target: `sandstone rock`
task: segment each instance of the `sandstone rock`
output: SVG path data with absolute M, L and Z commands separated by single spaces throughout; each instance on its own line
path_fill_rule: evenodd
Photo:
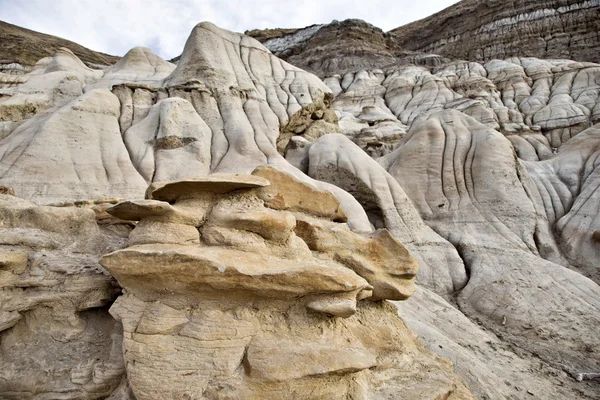
M 359 236 L 334 224 L 306 219 L 300 219 L 296 228 L 296 232 L 308 245 L 311 250 L 327 253 L 334 259 L 348 267 L 367 280 L 373 287 L 373 299 L 405 300 L 415 291 L 413 281 L 417 272 L 417 262 L 399 242 L 386 230 L 379 230 L 369 235 Z
M 398 311 L 424 339 L 426 346 L 453 361 L 479 398 L 594 398 L 594 382 L 577 383 L 566 375 L 576 377 L 598 368 L 597 128 L 589 126 L 600 121 L 598 64 L 524 57 L 482 63 L 448 60 L 436 55 L 405 53 L 375 28 L 353 21 L 285 33 L 276 44 L 283 52 L 290 42 L 299 56 L 310 42 L 329 46 L 323 38 L 343 35 L 335 51 L 317 51 L 309 46 L 315 70 L 332 68 L 325 82 L 276 58 L 256 41 L 202 22 L 193 31 L 176 68 L 145 49 L 135 48 L 116 66 L 96 71 L 67 51 L 41 60 L 32 69 L 13 65 L 19 79 L 0 76 L 0 181 L 28 200 L 0 194 L 0 253 L 28 257 L 0 268 L 1 379 L 8 384 L 0 398 L 470 398 L 460 379 L 451 372 L 449 364 L 423 349 L 397 316 Z M 417 261 L 419 265 L 415 302 L 402 302 L 396 310 L 380 299 L 403 299 L 413 293 Z M 96 261 L 103 254 L 121 282 L 121 290 Z M 123 296 L 111 308 L 123 331 L 107 315 L 107 309 L 119 291 Z M 346 54 L 339 69 L 326 57 Z M 347 41 L 356 44 L 354 54 L 339 44 Z M 369 52 L 369 37 L 383 40 Z M 299 372 L 291 368 L 287 355 L 294 355 Z M 265 364 L 264 352 L 273 352 L 272 365 Z M 41 208 L 28 199 L 58 206 Z M 148 200 L 139 200 L 149 184 Z
M 107 210 L 108 213 L 118 218 L 125 220 L 131 220 L 138 221 L 143 218 L 153 216 L 160 216 L 175 212 L 168 202 L 153 200 L 137 200 L 135 201 L 123 201 L 112 207 Z
M 185 244 L 190 244 L 199 243 L 201 237 L 196 226 L 179 223 L 169 222 L 153 219 L 139 222 L 131 234 L 127 244 L 131 246 L 136 245 L 158 243 Z
M 307 213 L 319 217 L 327 218 L 333 221 L 340 222 L 348 221 L 341 207 L 339 200 L 331 193 L 327 191 L 318 189 L 307 183 L 302 182 L 290 175 L 279 171 L 271 167 L 267 166 L 257 168 L 252 175 L 267 179 L 272 184 L 261 191 L 261 197 L 265 202 L 265 206 L 278 210 L 286 210 L 294 212 Z
M 262 187 L 269 185 L 269 181 L 260 177 L 241 175 L 235 175 L 217 174 L 185 180 L 181 180 L 170 182 L 162 182 L 151 185 L 148 189 L 147 193 L 150 198 L 169 202 L 174 201 L 183 196 L 188 196 L 197 193 L 209 192 L 221 194 L 235 190 Z
M 8 252 L 0 252 L 0 269 L 4 271 L 8 271 L 12 273 L 17 275 L 23 273 L 27 269 L 28 259 L 28 253 L 19 251 L 12 251 Z
M 229 397 L 242 399 L 285 398 L 292 392 L 304 398 L 340 398 L 372 395 L 385 398 L 399 392 L 405 398 L 435 398 L 443 395 L 451 399 L 471 399 L 464 386 L 449 373 L 449 364 L 425 351 L 413 341 L 414 337 L 386 305 L 366 304 L 358 310 L 358 315 L 347 319 L 326 319 L 285 304 L 278 305 L 272 301 L 247 300 L 239 301 L 232 296 L 184 309 L 189 320 L 178 328 L 179 333 L 165 334 L 137 332 L 136 326 L 139 320 L 157 309 L 157 302 L 146 303 L 129 294 L 120 298 L 110 311 L 123 322 L 128 376 L 137 399 L 163 399 L 190 396 L 200 393 L 209 398 Z M 162 314 L 170 321 L 175 310 Z M 405 369 L 394 369 L 398 362 L 405 364 Z M 372 324 L 363 324 L 361 320 L 373 320 Z M 165 326 L 158 319 L 154 326 Z M 376 364 L 376 368 L 364 369 Z
M 337 124 L 337 117 L 331 108 L 332 95 L 326 92 L 325 94 L 314 99 L 313 103 L 303 107 L 302 109 L 293 114 L 285 125 L 280 127 L 280 133 L 277 139 L 277 149 L 280 154 L 284 154 L 286 148 L 294 135 L 300 135 L 312 143 L 321 136 L 325 134 L 339 131 Z
M 121 247 L 125 240 L 117 231 L 96 225 L 94 211 L 72 207 L 41 207 L 13 196 L 0 195 L 0 337 L 0 397 L 8 399 L 65 398 L 91 399 L 106 398 L 118 387 L 125 373 L 121 350 L 122 342 L 121 327 L 108 315 L 107 308 L 119 290 L 116 283 L 96 261 L 101 253 Z M 125 227 L 125 236 L 130 231 Z
M 340 341 L 339 337 L 321 338 L 321 342 L 305 342 L 298 340 L 280 339 L 276 337 L 261 337 L 252 340 L 248 346 L 247 360 L 250 377 L 275 381 L 282 381 L 312 376 L 320 376 L 329 374 L 338 375 L 358 372 L 376 366 L 376 360 L 374 355 L 369 353 L 360 342 L 350 343 Z M 285 358 L 272 357 L 282 349 L 290 349 Z
M 221 210 L 213 210 L 210 215 L 209 223 L 228 228 L 244 231 L 254 232 L 265 239 L 284 243 L 288 241 L 296 225 L 296 220 L 291 213 L 274 211 L 266 209 L 266 210 L 229 211 L 219 212 Z
M 171 293 L 174 297 L 187 295 L 210 296 L 211 290 L 250 291 L 261 297 L 274 298 L 285 298 L 315 293 L 359 292 L 370 287 L 365 281 L 347 269 L 332 265 L 304 262 L 299 266 L 297 262 L 284 260 L 271 260 L 267 257 L 230 250 L 223 250 L 211 247 L 199 249 L 187 246 L 179 247 L 172 245 L 152 245 L 152 247 L 128 248 L 104 257 L 102 263 L 118 280 L 124 286 L 138 297 L 149 298 L 153 294 L 164 292 Z
M 129 239 L 131 243 L 140 224 L 153 223 L 174 213 L 183 205 L 189 209 L 195 204 L 210 211 L 197 227 L 202 235 L 200 244 L 172 245 L 159 235 L 154 238 L 162 243 L 132 246 L 106 255 L 100 260 L 124 288 L 125 294 L 111 307 L 111 313 L 122 322 L 124 331 L 124 354 L 130 388 L 138 399 L 163 399 L 204 393 L 209 398 L 219 398 L 225 393 L 231 398 L 286 398 L 292 392 L 307 398 L 378 395 L 381 390 L 381 379 L 409 397 L 450 395 L 449 386 L 455 398 L 471 398 L 463 384 L 448 374 L 449 370 L 422 350 L 384 309 L 377 310 L 364 299 L 407 298 L 412 293 L 417 264 L 405 248 L 386 231 L 379 231 L 370 236 L 361 236 L 331 218 L 340 207 L 331 193 L 321 191 L 270 167 L 261 167 L 251 176 L 239 175 L 232 179 L 194 181 L 188 196 L 170 198 L 173 204 L 153 202 L 122 203 L 110 211 L 126 218 L 142 218 Z M 428 365 L 421 379 L 437 382 L 424 392 L 401 383 L 408 376 L 396 366 L 397 359 L 408 357 L 413 365 Z M 390 323 L 398 328 L 377 339 L 365 331 L 361 315 L 373 312 L 382 314 L 383 326 Z M 322 199 L 322 208 L 301 204 L 299 193 Z M 214 190 L 214 185 L 233 182 L 243 185 L 243 190 Z M 267 191 L 275 192 L 282 199 L 272 208 L 266 208 L 274 198 Z M 357 374 L 362 374 L 358 386 L 353 383 Z M 201 189 L 208 191 L 210 196 L 202 196 Z M 327 210 L 315 219 L 318 210 Z

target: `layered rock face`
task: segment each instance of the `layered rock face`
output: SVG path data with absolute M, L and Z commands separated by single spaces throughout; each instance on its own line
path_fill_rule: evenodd
M 490 1 L 464 0 L 427 18 L 402 26 L 391 31 L 395 35 L 400 46 L 411 50 L 439 54 L 447 57 L 472 61 L 484 61 L 512 57 L 565 58 L 580 61 L 600 62 L 599 50 L 600 46 L 600 2 L 596 0 L 508 1 L 494 0 Z
M 333 74 L 339 74 L 372 68 L 380 68 L 401 63 L 416 63 L 426 65 L 435 65 L 441 63 L 442 57 L 412 51 L 401 45 L 395 35 L 384 32 L 380 29 L 364 21 L 356 19 L 350 19 L 342 21 L 334 21 L 329 24 L 311 26 L 301 29 L 283 29 L 246 31 L 247 35 L 254 37 L 263 43 L 273 54 L 302 69 L 323 77 Z
M 122 328 L 108 313 L 107 309 L 120 291 L 118 284 L 98 263 L 98 258 L 105 252 L 122 248 L 131 228 L 124 224 L 113 224 L 104 210 L 119 200 L 107 199 L 61 207 L 46 207 L 3 193 L 0 198 L 0 397 L 6 399 L 60 398 L 65 399 L 97 399 L 128 391 L 122 353 Z
M 205 23 L 196 26 L 176 66 L 141 48 L 133 49 L 117 64 L 103 71 L 88 68 L 66 49 L 39 63 L 32 72 L 2 85 L 0 103 L 0 181 L 26 200 L 13 200 L 46 210 L 96 208 L 98 222 L 90 223 L 90 239 L 106 245 L 76 251 L 103 262 L 91 264 L 102 276 L 99 300 L 87 305 L 74 293 L 72 303 L 85 305 L 77 315 L 102 314 L 102 332 L 120 332 L 106 311 L 116 294 L 114 277 L 124 292 L 109 309 L 124 331 L 94 344 L 113 373 L 103 381 L 92 362 L 82 378 L 73 390 L 72 399 L 84 391 L 125 399 L 134 391 L 136 398 L 327 398 L 469 398 L 470 394 L 446 363 L 420 347 L 396 313 L 421 336 L 428 348 L 450 359 L 477 398 L 597 398 L 598 385 L 588 379 L 600 369 L 599 345 L 600 311 L 598 174 L 600 166 L 598 64 L 519 57 L 480 63 L 438 60 L 426 66 L 394 61 L 387 69 L 351 67 L 352 72 L 330 75 L 324 81 L 279 59 L 255 40 Z M 20 300 L 6 309 L 2 338 L 14 336 L 28 314 Z M 20 247 L 7 247 L 6 270 L 29 283 Z M 55 392 L 41 377 L 38 389 L 18 387 L 15 372 L 6 379 L 11 397 Z M 107 195 L 128 198 L 108 210 L 108 204 L 81 202 Z M 79 247 L 77 240 L 58 242 L 53 249 L 68 255 Z M 85 352 L 58 368 L 64 376 L 90 354 Z M 13 235 L 36 223 L 10 218 Z M 84 339 L 80 334 L 64 339 L 65 347 Z M 22 246 L 18 239 L 9 239 L 4 246 Z M 24 231 L 25 238 L 40 238 L 37 232 Z M 16 355 L 6 365 L 19 365 Z M 37 244 L 27 251 L 47 248 Z
M 260 167 L 252 175 L 214 175 L 204 178 L 155 184 L 148 189 L 149 200 L 123 202 L 107 210 L 112 216 L 139 221 L 129 238 L 128 247 L 104 256 L 101 262 L 125 290 L 110 311 L 124 326 L 123 350 L 129 383 L 137 399 L 208 398 L 262 399 L 267 398 L 385 398 L 389 397 L 471 399 L 468 389 L 450 372 L 449 365 L 420 346 L 389 305 L 368 300 L 405 299 L 413 293 L 417 264 L 405 248 L 384 229 L 364 236 L 350 231 L 340 220 L 339 203 L 330 192 L 320 191 L 270 167 Z M 301 202 L 303 198 L 320 199 L 313 203 Z
M 65 48 L 24 77 L 25 83 L 6 85 L 3 92 L 2 182 L 15 188 L 8 191 L 52 206 L 41 206 L 6 194 L 6 217 L 2 219 L 5 275 L 2 304 L 2 396 L 9 398 L 109 398 L 113 399 L 230 398 L 344 398 L 387 397 L 472 399 L 469 391 L 447 362 L 424 349 L 384 299 L 405 300 L 414 292 L 417 262 L 388 230 L 373 231 L 363 207 L 348 193 L 330 184 L 313 180 L 287 162 L 282 155 L 291 137 L 304 134 L 314 140 L 338 126 L 328 87 L 317 78 L 274 57 L 256 41 L 204 24 L 196 27 L 176 68 L 142 48 L 133 49 L 117 64 L 103 71 L 90 70 Z M 147 200 L 127 200 L 109 208 L 113 200 L 81 201 L 104 193 L 137 199 L 146 192 Z M 106 311 L 120 289 L 124 292 L 110 308 L 113 319 Z M 36 377 L 26 382 L 19 378 L 24 375 Z M 268 163 L 276 168 L 255 168 Z

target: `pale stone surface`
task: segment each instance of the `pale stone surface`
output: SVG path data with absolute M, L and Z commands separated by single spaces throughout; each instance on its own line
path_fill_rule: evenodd
M 211 151 L 211 130 L 199 116 L 190 102 L 183 99 L 177 98 L 169 98 L 160 101 L 148 109 L 147 115 L 138 122 L 123 133 L 123 140 L 131 156 L 131 160 L 134 166 L 146 182 L 161 182 L 188 175 L 201 176 L 210 173 Z
M 342 115 L 342 121 L 349 116 L 355 118 L 357 122 L 368 122 L 382 138 L 390 134 L 382 123 L 398 125 L 398 133 L 403 137 L 402 126 L 411 125 L 417 116 L 447 109 L 456 109 L 507 135 L 518 134 L 526 138 L 533 133 L 541 133 L 547 138 L 547 142 L 542 141 L 543 148 L 536 144 L 537 159 L 548 158 L 552 148 L 556 148 L 591 125 L 600 121 L 598 114 L 598 88 L 597 77 L 600 72 L 598 64 L 573 62 L 568 60 L 543 60 L 522 57 L 503 60 L 493 60 L 484 64 L 458 61 L 436 67 L 433 71 L 427 67 L 410 65 L 396 67 L 385 72 L 378 70 L 351 72 L 346 74 L 328 77 L 325 81 L 336 94 L 333 105 Z M 340 124 L 344 133 L 353 138 L 366 127 L 358 125 Z M 377 156 L 389 153 L 392 147 L 384 151 L 371 151 Z M 366 150 L 367 145 L 356 140 Z M 366 115 L 372 115 L 373 120 L 369 121 Z
M 600 194 L 598 187 L 600 180 L 600 127 L 596 125 L 581 133 L 559 149 L 558 154 L 548 160 L 537 163 L 525 163 L 533 181 L 532 196 L 537 209 L 546 215 L 550 224 L 554 225 L 558 244 L 563 254 L 576 269 L 596 282 L 600 283 L 600 274 L 598 270 L 598 261 L 600 257 L 600 246 L 598 246 L 598 233 L 600 229 Z
M 571 372 L 598 368 L 599 359 L 595 353 L 582 352 L 582 348 L 595 348 L 597 336 L 588 329 L 598 326 L 600 319 L 598 304 L 600 289 L 596 283 L 556 263 L 563 261 L 547 224 L 553 223 L 538 206 L 531 187 L 536 178 L 528 175 L 514 154 L 510 142 L 501 135 L 474 120 L 455 111 L 446 111 L 429 118 L 421 118 L 411 129 L 403 146 L 390 155 L 389 171 L 400 183 L 431 227 L 456 246 L 470 272 L 468 284 L 458 295 L 458 304 L 463 312 L 480 321 L 512 343 L 530 349 L 551 364 Z M 572 181 L 580 176 L 578 171 L 563 167 L 562 172 L 565 181 Z
M 91 87 L 103 87 L 111 89 L 117 85 L 125 83 L 134 83 L 140 86 L 146 85 L 152 86 L 154 82 L 166 78 L 175 69 L 175 65 L 164 60 L 152 52 L 151 49 L 144 47 L 135 47 L 127 52 L 123 58 L 113 65 L 104 70 L 103 79 Z
M 418 260 L 420 266 L 419 279 L 422 285 L 426 285 L 441 294 L 449 295 L 463 288 L 468 280 L 463 262 L 453 247 L 424 223 L 402 187 L 398 183 L 383 167 L 370 157 L 343 135 L 328 135 L 316 142 L 311 148 L 310 155 L 309 174 L 316 179 L 327 181 L 347 190 L 359 201 L 367 212 L 372 223 L 377 228 L 386 227 L 405 245 Z
M 598 357 L 586 350 L 597 346 L 593 327 L 599 326 L 598 302 L 600 290 L 598 285 L 562 266 L 568 266 L 597 281 L 598 252 L 593 237 L 597 229 L 595 217 L 600 206 L 596 194 L 595 175 L 597 160 L 597 128 L 588 129 L 561 146 L 557 154 L 532 151 L 528 162 L 521 162 L 516 158 L 511 143 L 499 133 L 458 111 L 445 111 L 419 117 L 395 151 L 371 164 L 349 140 L 339 135 L 329 135 L 312 145 L 309 154 L 309 175 L 347 189 L 363 204 L 373 222 L 384 218 L 386 228 L 393 228 L 392 215 L 404 214 L 414 206 L 427 224 L 456 247 L 460 255 L 457 264 L 464 272 L 457 300 L 460 310 L 499 335 L 509 352 L 499 356 L 501 365 L 511 365 L 519 357 L 512 353 L 515 347 L 529 349 L 547 363 L 543 369 L 563 381 L 571 379 L 562 373 L 552 372 L 556 367 L 576 378 L 582 371 L 598 369 Z M 476 391 L 490 397 L 514 395 L 522 387 L 504 387 L 484 382 L 507 372 L 490 372 L 469 370 L 474 363 L 489 360 L 448 342 L 458 369 L 469 371 L 467 378 Z M 425 321 L 413 315 L 414 322 L 434 350 L 441 335 L 451 337 L 463 329 Z M 408 195 L 412 203 L 399 206 L 389 201 L 381 202 L 389 191 Z M 440 277 L 428 280 L 426 274 L 420 281 L 442 295 L 454 292 L 453 286 L 445 294 Z M 532 393 L 539 398 L 545 398 L 545 377 L 533 376 Z M 404 236 L 409 229 L 404 227 L 395 232 L 408 247 L 412 243 Z M 409 247 L 416 258 L 423 260 L 423 248 Z M 529 147 L 546 139 L 525 136 Z M 434 300 L 431 296 L 420 300 L 424 309 Z M 553 236 L 552 231 L 559 233 L 564 225 L 567 236 Z M 429 264 L 426 259 L 420 265 L 426 272 Z M 568 387 L 566 397 L 587 395 L 571 393 Z M 386 170 L 396 179 L 382 179 L 386 174 Z M 526 359 L 520 368 L 528 370 Z M 433 270 L 440 271 L 436 263 L 432 263 Z M 576 198 L 580 206 L 573 209 Z M 419 224 L 410 223 L 412 229 Z
M 307 173 L 308 167 L 308 152 L 312 143 L 306 139 L 301 136 L 297 135 L 291 137 L 288 144 L 285 149 L 285 157 L 288 162 L 295 167 L 304 173 Z
M 456 307 L 434 293 L 424 288 L 419 288 L 408 301 L 397 303 L 398 313 L 411 329 L 415 331 L 424 342 L 425 346 L 440 355 L 451 360 L 456 371 L 467 380 L 474 395 L 477 399 L 524 398 L 542 399 L 555 398 L 592 398 L 596 395 L 594 389 L 571 384 L 564 384 L 564 382 L 574 382 L 567 372 L 553 368 L 535 358 L 524 357 L 520 349 L 503 340 L 468 318 Z
M 119 101 L 111 92 L 105 89 L 96 89 L 85 94 L 50 114 L 39 114 L 25 122 L 0 142 L 0 171 L 2 183 L 14 188 L 17 195 L 47 203 L 87 197 L 119 196 L 132 197 L 143 192 L 146 186 L 144 180 L 133 166 L 120 134 L 118 125 Z M 88 143 L 95 143 L 94 147 L 88 147 Z

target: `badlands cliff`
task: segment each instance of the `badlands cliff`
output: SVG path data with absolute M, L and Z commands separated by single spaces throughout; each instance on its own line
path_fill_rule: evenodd
M 345 62 L 313 52 L 318 77 L 278 58 L 277 53 L 293 62 L 294 46 L 305 43 L 306 35 L 285 45 L 277 35 L 263 35 L 266 43 L 204 23 L 195 26 L 176 65 L 163 60 L 146 48 L 135 48 L 107 69 L 92 69 L 67 48 L 39 61 L 28 74 L 0 74 L 0 397 L 10 399 L 378 399 L 399 398 L 412 399 L 595 399 L 600 392 L 596 377 L 600 371 L 600 274 L 600 64 L 563 59 L 509 58 L 478 63 L 400 50 L 390 36 L 364 23 L 349 20 L 323 29 L 365 31 L 380 43 L 373 47 L 351 35 Z
M 582 61 L 600 62 L 600 0 L 507 0 L 464 0 L 427 18 L 396 28 L 389 33 L 395 34 L 400 45 L 411 50 L 440 54 L 448 57 L 476 61 L 487 61 L 492 59 L 519 56 L 526 56 L 542 58 L 564 58 Z
M 275 54 L 294 65 L 323 77 L 328 75 L 359 71 L 370 68 L 391 68 L 399 64 L 413 64 L 431 66 L 439 65 L 452 59 L 482 62 L 513 57 L 533 57 L 547 59 L 564 59 L 599 63 L 600 59 L 600 0 L 520 1 L 495 1 L 463 0 L 429 17 L 397 28 L 387 32 L 361 20 L 334 21 L 329 24 L 317 25 L 296 29 L 271 29 L 246 31 L 246 34 L 256 38 Z

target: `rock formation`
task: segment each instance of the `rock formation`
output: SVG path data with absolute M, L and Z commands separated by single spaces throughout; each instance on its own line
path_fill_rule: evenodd
M 317 69 L 342 68 L 323 80 L 283 61 L 254 39 L 203 23 L 195 27 L 176 66 L 159 58 L 148 49 L 134 48 L 116 64 L 103 70 L 90 69 L 66 48 L 38 63 L 31 73 L 0 81 L 0 185 L 13 188 L 1 190 L 0 263 L 3 278 L 0 398 L 53 398 L 64 387 L 64 398 L 161 399 L 186 398 L 457 398 L 511 398 L 595 398 L 600 388 L 591 378 L 600 370 L 599 210 L 600 132 L 600 64 L 523 57 L 477 63 L 417 55 L 395 54 L 384 39 L 373 51 L 390 59 L 349 57 L 347 66 L 320 59 Z M 336 25 L 355 33 L 390 37 L 355 21 Z M 277 46 L 311 50 L 301 43 L 320 38 L 298 31 L 301 40 Z M 444 361 L 429 351 L 450 358 L 469 390 Z M 424 340 L 426 351 L 397 314 Z M 27 382 L 16 378 L 26 372 L 37 378 Z M 334 27 L 310 27 L 321 34 Z M 63 355 L 57 364 L 47 352 Z M 51 336 L 51 346 L 38 345 Z
M 566 60 L 541 60 L 533 58 L 512 58 L 505 60 L 495 60 L 482 64 L 471 62 L 455 61 L 432 69 L 416 65 L 401 66 L 384 71 L 377 69 L 332 76 L 324 79 L 335 95 L 333 105 L 338 114 L 341 130 L 369 153 L 379 156 L 389 153 L 405 134 L 408 126 L 412 125 L 416 118 L 449 109 L 455 109 L 504 134 L 513 144 L 520 158 L 531 162 L 550 158 L 558 148 L 572 137 L 600 121 L 600 113 L 597 77 L 600 72 L 600 65 L 591 63 L 579 63 Z
M 112 224 L 110 219 L 102 218 L 103 210 L 115 204 L 115 198 L 58 207 L 41 206 L 8 194 L 0 194 L 0 345 L 0 397 L 4 399 L 60 398 L 71 399 L 91 399 L 106 398 L 122 386 L 127 390 L 122 352 L 122 328 L 106 311 L 120 290 L 116 282 L 97 262 L 102 254 L 122 247 L 131 228 L 124 224 Z
M 411 51 L 400 45 L 395 35 L 384 32 L 380 29 L 364 21 L 356 19 L 340 21 L 334 21 L 329 24 L 321 25 L 314 25 L 300 29 L 248 30 L 246 34 L 255 38 L 265 45 L 273 54 L 302 69 L 313 73 L 321 77 L 373 68 L 381 68 L 401 63 L 416 63 L 426 65 L 437 65 L 442 61 L 442 57 Z
M 410 50 L 439 54 L 446 57 L 472 61 L 484 61 L 514 57 L 563 58 L 581 61 L 600 62 L 599 50 L 600 46 L 600 2 L 596 0 L 577 0 L 509 1 L 493 0 L 489 1 L 463 0 L 427 18 L 402 26 L 391 31 L 396 37 L 399 45 Z
M 416 263 L 404 247 L 385 230 L 363 235 L 352 232 L 339 220 L 339 203 L 330 192 L 321 191 L 271 167 L 260 167 L 251 175 L 212 175 L 206 178 L 153 184 L 146 194 L 152 199 L 120 203 L 106 211 L 119 218 L 140 220 L 129 237 L 129 247 L 104 256 L 101 262 L 125 290 L 110 311 L 123 325 L 125 362 L 129 383 L 137 399 L 196 398 L 201 392 L 204 398 L 236 398 L 243 399 L 286 398 L 292 393 L 301 398 L 352 398 L 400 396 L 404 398 L 472 398 L 461 382 L 451 375 L 448 365 L 420 347 L 389 305 L 362 299 L 405 299 L 413 293 Z M 317 202 L 301 202 L 305 198 L 321 200 Z

